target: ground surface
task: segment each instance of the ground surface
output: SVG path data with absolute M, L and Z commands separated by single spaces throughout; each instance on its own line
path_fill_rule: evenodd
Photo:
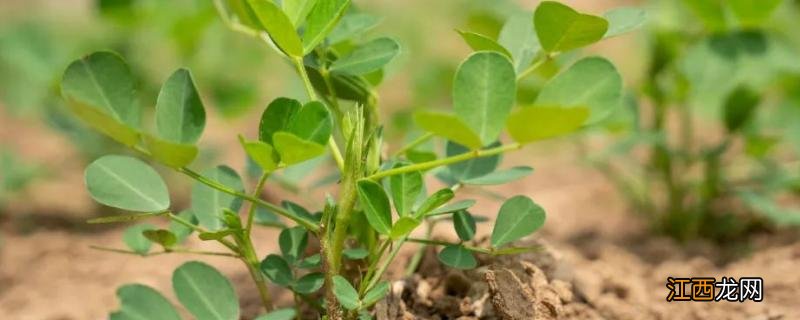
M 415 315 L 420 318 L 493 318 L 502 315 L 512 319 L 524 319 L 534 316 L 545 319 L 800 319 L 800 271 L 800 245 L 789 232 L 754 239 L 752 254 L 725 265 L 714 264 L 718 255 L 714 248 L 697 244 L 682 248 L 667 240 L 644 236 L 644 228 L 629 216 L 608 185 L 589 169 L 575 165 L 571 150 L 552 150 L 553 145 L 544 144 L 508 158 L 504 165 L 527 164 L 536 166 L 536 172 L 527 179 L 490 191 L 509 195 L 527 194 L 548 210 L 546 227 L 531 240 L 542 244 L 546 250 L 537 254 L 498 261 L 483 261 L 487 266 L 467 273 L 444 270 L 428 258 L 422 273 L 394 284 L 396 297 L 380 305 L 381 319 Z M 248 320 L 259 311 L 255 293 L 242 264 L 227 258 L 190 257 L 176 254 L 145 258 L 91 250 L 90 245 L 121 246 L 122 229 L 88 227 L 80 222 L 98 211 L 86 197 L 80 181 L 80 163 L 61 161 L 50 163 L 49 167 L 70 169 L 51 182 L 40 183 L 14 202 L 3 221 L 2 246 L 0 250 L 0 312 L 4 319 L 102 319 L 116 307 L 115 288 L 125 283 L 138 282 L 153 286 L 171 297 L 170 279 L 171 271 L 187 259 L 200 259 L 212 264 L 235 281 Z M 665 281 L 668 276 L 681 277 L 704 276 L 763 277 L 765 282 L 765 302 L 667 303 Z M 29 123 L 0 123 L 4 141 L 13 141 L 25 153 L 38 159 L 55 158 L 70 151 L 58 137 Z M 47 148 L 26 148 L 26 140 L 5 140 L 19 130 L 37 131 L 36 141 L 55 141 Z M 256 235 L 257 250 L 262 253 L 276 249 L 276 233 L 271 230 L 259 230 Z M 477 191 L 466 189 L 463 195 L 481 198 L 477 212 L 486 215 L 497 211 L 497 202 Z M 212 250 L 220 248 L 193 239 L 189 246 Z M 439 226 L 438 235 L 447 237 L 448 226 Z M 267 196 L 275 196 L 274 188 L 268 188 Z M 488 227 L 482 227 L 482 235 L 489 233 Z M 288 297 L 278 297 L 285 303 Z

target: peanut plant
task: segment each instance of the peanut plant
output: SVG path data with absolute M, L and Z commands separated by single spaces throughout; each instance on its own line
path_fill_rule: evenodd
M 475 239 L 477 224 L 481 219 L 469 212 L 476 200 L 451 201 L 461 187 L 503 184 L 527 176 L 533 169 L 526 166 L 497 170 L 501 155 L 540 140 L 563 136 L 604 120 L 621 102 L 622 81 L 613 64 L 601 57 L 582 58 L 551 79 L 536 73 L 542 65 L 557 67 L 568 62 L 557 57 L 636 27 L 638 18 L 627 14 L 602 17 L 582 13 L 557 2 L 542 2 L 534 11 L 508 20 L 498 39 L 464 30 L 460 34 L 474 51 L 459 66 L 453 79 L 452 112 L 421 110 L 413 118 L 424 133 L 389 156 L 385 155 L 377 90 L 385 66 L 401 52 L 399 43 L 386 36 L 358 42 L 356 36 L 372 26 L 374 19 L 349 9 L 349 0 L 290 1 L 234 0 L 215 2 L 221 18 L 230 28 L 265 43 L 295 69 L 306 90 L 305 102 L 283 97 L 271 101 L 263 111 L 256 137 L 238 136 L 243 151 L 260 170 L 248 191 L 236 170 L 222 165 L 199 171 L 191 168 L 207 120 L 202 99 L 188 70 L 178 68 L 164 83 L 156 101 L 152 125 L 142 126 L 143 108 L 136 103 L 134 79 L 120 55 L 109 52 L 95 52 L 69 64 L 60 85 L 72 113 L 88 125 L 134 151 L 137 156 L 107 155 L 93 161 L 84 172 L 87 189 L 96 202 L 133 213 L 95 218 L 90 223 L 126 222 L 159 218 L 170 221 L 166 229 L 143 223 L 128 228 L 122 237 L 129 249 L 101 247 L 97 249 L 147 256 L 176 253 L 227 256 L 244 262 L 267 313 L 257 319 L 325 318 L 330 319 L 371 319 L 370 308 L 390 291 L 384 276 L 406 243 L 420 245 L 405 271 L 415 273 L 425 246 L 441 247 L 437 257 L 446 266 L 466 270 L 479 266 L 475 255 L 508 255 L 537 249 L 512 244 L 544 225 L 545 211 L 526 195 L 516 195 L 505 200 L 498 213 L 487 244 Z M 173 271 L 173 291 L 184 308 L 197 319 L 239 319 L 239 301 L 230 281 L 206 263 L 191 261 Z M 322 208 L 308 209 L 290 201 L 278 205 L 261 198 L 272 174 L 328 154 L 338 170 L 338 193 L 326 197 Z M 120 309 L 110 315 L 112 319 L 180 319 L 177 309 L 155 289 L 134 283 L 119 288 Z M 189 208 L 176 208 L 171 205 L 167 184 L 142 157 L 194 180 Z M 258 225 L 280 228 L 277 253 L 256 253 L 251 232 Z M 518 81 L 534 76 L 546 80 L 536 103 L 515 108 Z M 268 282 L 291 291 L 296 303 L 292 308 L 276 309 Z M 196 251 L 182 243 L 194 232 L 200 240 L 217 242 L 225 251 Z M 431 238 L 435 224 L 451 220 L 458 241 L 444 241 Z M 433 172 L 450 184 L 428 195 L 424 177 Z M 444 157 L 419 151 L 418 146 L 439 139 L 445 142 Z M 500 139 L 505 130 L 511 139 Z
M 796 85 L 800 69 L 796 57 L 798 53 L 785 21 L 797 18 L 797 5 L 786 1 L 783 10 L 779 10 L 783 1 L 737 1 L 695 1 L 651 2 L 655 12 L 683 17 L 679 24 L 655 23 L 647 29 L 649 62 L 637 96 L 630 99 L 641 101 L 642 107 L 623 108 L 621 114 L 634 123 L 617 143 L 595 160 L 598 168 L 614 182 L 635 210 L 648 219 L 654 231 L 682 241 L 701 238 L 724 243 L 745 239 L 747 235 L 779 225 L 798 225 L 800 214 L 795 207 L 786 206 L 797 196 L 798 176 L 796 169 L 797 154 L 796 115 Z M 645 150 L 646 158 L 630 156 L 638 148 Z

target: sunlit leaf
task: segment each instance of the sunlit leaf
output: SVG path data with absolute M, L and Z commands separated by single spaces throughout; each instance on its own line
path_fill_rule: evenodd
M 516 75 L 513 66 L 507 57 L 495 52 L 477 52 L 468 57 L 459 67 L 456 73 L 453 88 L 453 106 L 457 116 L 480 137 L 481 141 L 485 144 L 497 139 L 504 126 L 505 121 L 515 101 L 516 89 Z
M 318 157 L 325 153 L 325 146 L 305 140 L 293 134 L 286 132 L 278 132 L 273 135 L 273 140 L 275 148 L 280 156 L 282 162 L 288 165 L 299 163 Z
M 292 22 L 280 8 L 270 0 L 248 0 L 248 2 L 263 29 L 267 32 L 278 47 L 288 55 L 299 58 L 304 56 L 303 45 L 298 35 Z
M 590 113 L 587 123 L 591 124 L 599 122 L 611 115 L 613 111 L 622 105 L 622 78 L 612 63 L 602 57 L 590 57 L 581 59 L 566 70 L 547 82 L 540 92 L 534 105 L 544 106 L 575 107 L 584 107 L 589 109 Z
M 430 112 L 422 111 L 414 114 L 414 120 L 419 127 L 424 130 L 471 148 L 474 149 L 480 148 L 483 144 L 478 136 L 458 117 L 448 114 L 436 112 Z
M 544 224 L 545 218 L 545 212 L 541 207 L 533 202 L 530 198 L 521 195 L 510 198 L 504 202 L 499 211 L 491 237 L 491 243 L 493 247 L 499 247 L 509 243 L 515 241 L 532 233 L 538 229 Z
M 188 144 L 176 143 L 164 140 L 148 134 L 142 135 L 144 147 L 149 151 L 153 159 L 163 164 L 173 168 L 180 168 L 191 164 L 197 156 L 199 151 L 196 145 Z
M 333 29 L 343 15 L 350 3 L 350 0 L 329 0 L 325 1 L 317 1 L 317 3 L 307 17 L 305 30 L 302 38 L 303 50 L 303 54 L 307 54 L 313 50 Z
M 125 156 L 109 155 L 96 160 L 86 168 L 85 177 L 86 186 L 93 199 L 102 204 L 130 211 L 145 212 L 157 212 L 166 210 L 170 204 L 169 194 L 166 185 L 156 171 L 140 160 Z
M 726 1 L 741 24 L 745 26 L 757 26 L 768 20 L 772 14 L 782 2 L 782 0 L 730 0 Z
M 682 3 L 698 18 L 702 21 L 706 28 L 712 31 L 717 31 L 722 30 L 726 27 L 725 11 L 723 5 L 723 1 L 717 0 L 683 0 Z
M 174 246 L 177 242 L 177 238 L 175 234 L 168 230 L 162 229 L 155 230 L 144 230 L 142 233 L 143 236 L 150 241 L 158 244 L 165 248 L 170 248 Z
M 415 218 L 411 217 L 401 217 L 392 227 L 390 234 L 390 236 L 393 240 L 397 240 L 407 236 L 418 226 L 420 225 L 421 221 Z
M 261 141 L 247 141 L 243 136 L 239 136 L 240 143 L 249 157 L 265 172 L 273 172 L 278 166 L 279 159 L 276 156 L 277 154 L 271 145 Z
M 415 217 L 418 218 L 422 217 L 428 214 L 432 211 L 444 205 L 454 197 L 454 192 L 449 188 L 444 188 L 439 190 L 430 196 L 420 205 L 415 214 Z
M 608 38 L 617 36 L 634 30 L 642 25 L 646 21 L 647 17 L 646 11 L 640 8 L 632 7 L 618 7 L 604 13 L 603 16 L 608 22 L 608 29 L 603 38 Z
M 157 99 L 155 116 L 157 131 L 160 137 L 168 141 L 180 144 L 195 144 L 200 137 L 205 126 L 206 118 L 204 107 L 196 88 L 190 72 L 186 69 L 178 69 L 168 78 L 162 87 Z
M 319 0 L 282 0 L 282 4 L 283 10 L 295 28 L 300 27 L 310 12 Z
M 585 108 L 531 107 L 526 107 L 515 111 L 509 119 L 507 124 L 508 130 L 513 139 L 518 142 L 523 144 L 560 136 L 576 131 L 584 124 L 589 117 L 589 110 Z
M 337 60 L 330 66 L 330 71 L 355 75 L 363 75 L 380 69 L 400 53 L 400 46 L 396 41 L 390 38 L 378 38 L 356 47 L 353 51 Z
M 586 46 L 596 42 L 601 39 L 608 29 L 608 22 L 601 17 L 580 13 L 566 5 L 553 1 L 544 1 L 539 4 L 534 13 L 534 23 L 537 35 L 542 46 L 547 52 L 562 52 Z

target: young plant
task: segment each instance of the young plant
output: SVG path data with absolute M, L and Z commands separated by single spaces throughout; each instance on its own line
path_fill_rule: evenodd
M 604 154 L 593 161 L 629 200 L 633 209 L 648 218 L 654 230 L 680 240 L 704 238 L 720 242 L 745 239 L 746 235 L 770 225 L 797 225 L 800 221 L 800 212 L 780 205 L 781 199 L 796 197 L 798 177 L 796 170 L 797 146 L 797 122 L 787 119 L 796 119 L 797 81 L 800 70 L 796 57 L 798 53 L 780 24 L 768 22 L 782 1 L 751 2 L 747 1 L 683 1 L 659 3 L 653 12 L 681 12 L 684 21 L 676 25 L 654 24 L 648 30 L 650 61 L 637 98 L 631 97 L 630 108 L 624 108 L 613 124 L 631 123 L 630 130 Z M 639 146 L 647 151 L 645 160 L 629 155 Z M 634 100 L 642 100 L 647 112 L 640 111 Z M 796 18 L 796 9 L 783 11 Z M 700 123 L 703 130 L 695 130 Z
M 383 277 L 405 243 L 442 247 L 437 258 L 451 268 L 470 269 L 478 265 L 475 255 L 501 255 L 525 252 L 535 248 L 513 246 L 513 242 L 533 233 L 543 225 L 546 212 L 526 195 L 509 197 L 500 208 L 488 245 L 475 241 L 478 218 L 469 211 L 476 200 L 451 201 L 460 187 L 503 184 L 533 172 L 529 166 L 497 170 L 501 155 L 537 141 L 564 135 L 604 119 L 620 102 L 621 79 L 611 63 L 600 57 L 583 58 L 546 83 L 536 104 L 514 108 L 517 83 L 563 52 L 590 45 L 626 23 L 581 13 L 556 2 L 543 2 L 525 21 L 509 20 L 500 42 L 482 35 L 461 32 L 475 51 L 460 64 L 455 75 L 452 96 L 454 113 L 422 111 L 414 115 L 417 125 L 427 132 L 389 157 L 384 155 L 378 96 L 373 86 L 380 82 L 384 66 L 400 53 L 400 45 L 389 37 L 360 42 L 353 39 L 368 24 L 358 23 L 364 15 L 346 14 L 350 1 L 283 1 L 282 6 L 266 0 L 216 1 L 220 14 L 230 27 L 266 43 L 295 68 L 306 89 L 307 101 L 279 97 L 268 104 L 260 120 L 258 137 L 238 136 L 244 151 L 261 172 L 247 192 L 242 177 L 233 169 L 223 165 L 199 171 L 189 168 L 197 155 L 206 115 L 190 72 L 181 68 L 166 80 L 156 102 L 153 134 L 141 126 L 142 108 L 136 104 L 134 80 L 120 56 L 107 52 L 96 52 L 71 63 L 62 79 L 62 92 L 73 113 L 87 124 L 147 158 L 196 181 L 191 191 L 191 207 L 181 209 L 171 205 L 167 185 L 150 165 L 132 156 L 108 155 L 96 160 L 86 168 L 86 185 L 92 197 L 100 203 L 135 213 L 93 219 L 92 223 L 123 222 L 161 217 L 171 221 L 167 229 L 141 223 L 127 230 L 123 239 L 131 250 L 102 249 L 144 255 L 180 253 L 228 256 L 241 260 L 249 272 L 268 313 L 259 319 L 290 319 L 308 311 L 334 319 L 370 318 L 369 309 L 388 293 L 389 284 Z M 189 262 L 176 269 L 172 277 L 175 295 L 188 312 L 199 319 L 238 319 L 239 313 L 236 294 L 228 280 L 212 267 L 200 262 Z M 339 175 L 338 194 L 326 197 L 323 207 L 312 211 L 290 201 L 277 205 L 260 198 L 271 175 L 330 153 Z M 126 285 L 118 290 L 121 306 L 112 319 L 178 319 L 176 309 L 157 291 L 142 285 Z M 282 229 L 278 240 L 280 252 L 267 254 L 255 252 L 251 233 L 258 223 Z M 297 303 L 293 308 L 275 310 L 267 281 L 291 291 Z M 181 244 L 194 231 L 201 240 L 218 242 L 226 251 L 196 251 Z M 458 241 L 443 241 L 430 238 L 435 224 L 451 219 Z M 437 137 L 447 141 L 443 158 L 417 150 L 419 146 Z M 424 176 L 432 172 L 450 185 L 427 194 Z M 421 258 L 421 248 L 406 270 L 413 274 Z M 512 139 L 503 143 L 500 135 L 506 130 Z M 310 243 L 319 243 L 319 251 L 310 251 Z M 415 230 L 425 227 L 421 238 Z M 154 243 L 162 250 L 150 251 Z

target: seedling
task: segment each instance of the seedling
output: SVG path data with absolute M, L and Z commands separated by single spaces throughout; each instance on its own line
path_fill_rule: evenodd
M 358 43 L 352 37 L 370 24 L 363 13 L 345 15 L 350 1 L 283 1 L 282 7 L 265 0 L 215 2 L 224 21 L 232 28 L 267 44 L 296 69 L 306 89 L 307 102 L 281 97 L 269 103 L 262 114 L 257 137 L 238 136 L 244 151 L 261 172 L 250 189 L 233 168 L 222 165 L 197 172 L 191 168 L 206 121 L 203 104 L 189 70 L 179 69 L 164 83 L 155 105 L 154 126 L 141 126 L 142 109 L 136 102 L 134 80 L 120 55 L 97 51 L 70 64 L 63 77 L 62 92 L 74 114 L 89 125 L 135 151 L 139 157 L 108 155 L 95 160 L 86 170 L 86 185 L 92 197 L 100 203 L 134 213 L 95 219 L 93 223 L 122 222 L 154 218 L 170 219 L 170 227 L 163 229 L 145 223 L 127 229 L 123 239 L 131 250 L 104 249 L 143 255 L 182 253 L 230 256 L 244 262 L 259 293 L 267 314 L 258 319 L 290 319 L 308 311 L 334 319 L 370 318 L 370 308 L 387 294 L 390 286 L 383 276 L 406 243 L 440 247 L 439 260 L 451 268 L 470 269 L 479 265 L 475 255 L 516 254 L 536 249 L 512 244 L 543 226 L 546 212 L 529 197 L 519 194 L 504 201 L 487 244 L 475 241 L 478 223 L 483 220 L 470 211 L 476 200 L 451 201 L 464 185 L 496 185 L 519 179 L 533 172 L 529 166 L 497 170 L 501 155 L 537 141 L 565 135 L 602 120 L 620 103 L 621 79 L 612 64 L 601 57 L 582 58 L 546 84 L 538 101 L 530 106 L 514 107 L 517 83 L 563 52 L 601 41 L 609 28 L 624 22 L 583 14 L 557 2 L 543 2 L 524 22 L 507 23 L 503 33 L 524 36 L 497 41 L 483 35 L 461 33 L 476 50 L 459 65 L 453 84 L 453 112 L 420 111 L 414 118 L 424 133 L 390 157 L 385 156 L 375 85 L 385 66 L 401 52 L 398 42 L 384 37 Z M 238 299 L 228 280 L 212 267 L 200 262 L 188 262 L 174 271 L 173 288 L 180 303 L 197 319 L 239 319 Z M 259 197 L 273 174 L 327 154 L 331 156 L 339 175 L 337 196 L 328 196 L 323 207 L 310 210 L 293 203 L 274 204 Z M 179 319 L 175 308 L 159 292 L 142 285 L 126 285 L 118 290 L 121 306 L 112 319 Z M 138 158 L 146 158 L 195 180 L 189 208 L 175 208 L 171 203 L 167 186 L 157 171 Z M 278 241 L 280 252 L 267 254 L 254 251 L 251 233 L 258 223 L 282 229 Z M 291 291 L 297 299 L 294 308 L 275 310 L 267 281 Z M 446 140 L 445 156 L 420 160 L 418 146 L 441 137 Z M 183 245 L 183 239 L 195 232 L 201 240 L 218 242 L 226 251 L 196 251 Z M 433 226 L 444 220 L 453 220 L 454 242 L 431 239 Z M 432 172 L 450 185 L 428 195 L 424 176 Z M 422 249 L 407 266 L 411 274 L 417 269 Z M 320 243 L 318 252 L 309 252 L 309 243 Z M 505 130 L 511 139 L 500 139 Z
M 745 240 L 747 235 L 773 225 L 797 225 L 800 221 L 800 211 L 779 204 L 781 197 L 796 195 L 798 177 L 796 172 L 797 144 L 796 98 L 798 70 L 797 51 L 780 31 L 782 26 L 767 24 L 781 1 L 748 2 L 744 1 L 678 1 L 661 3 L 662 8 L 653 12 L 681 12 L 686 21 L 679 28 L 654 23 L 648 30 L 650 62 L 637 96 L 631 96 L 629 108 L 623 108 L 614 124 L 630 123 L 630 130 L 604 154 L 595 159 L 595 164 L 614 183 L 636 211 L 648 219 L 654 231 L 682 241 L 703 238 L 722 243 Z M 630 155 L 640 148 L 646 151 L 645 159 Z M 642 101 L 642 109 L 649 107 L 647 112 L 640 112 L 636 100 Z

